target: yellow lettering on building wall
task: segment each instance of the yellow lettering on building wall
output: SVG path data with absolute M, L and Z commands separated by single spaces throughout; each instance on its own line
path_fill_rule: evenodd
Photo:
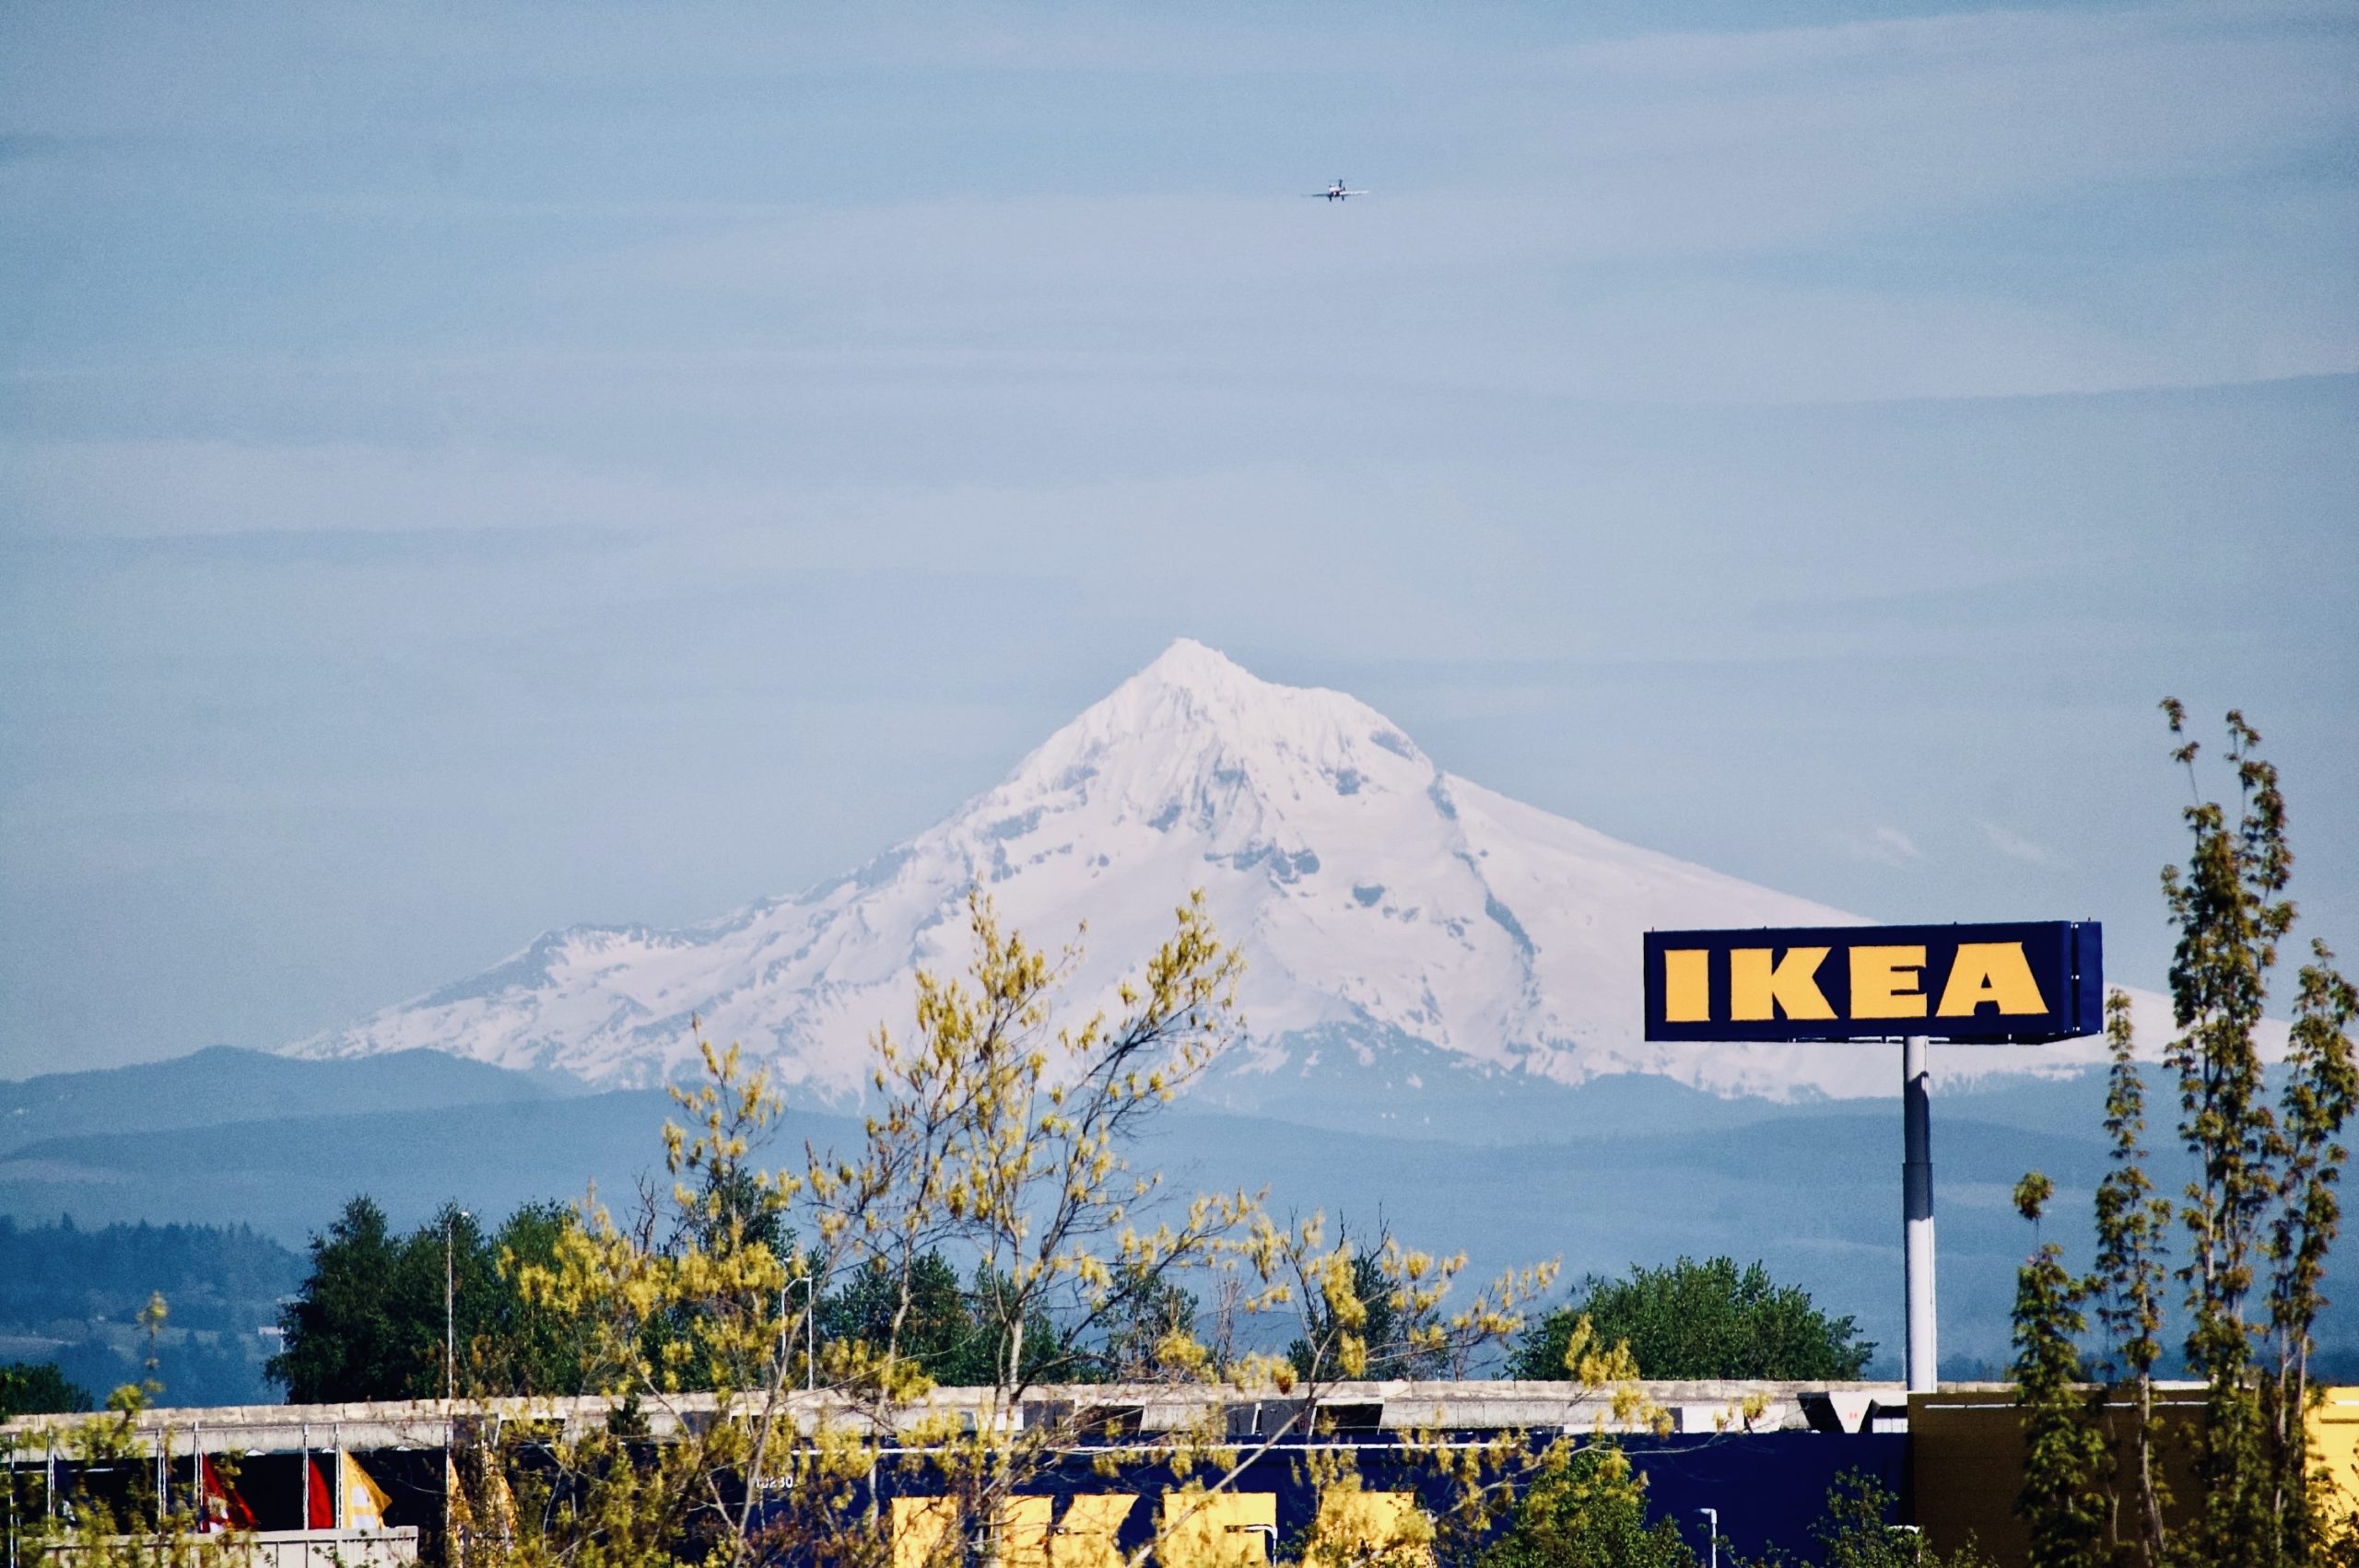
M 1277 1527 L 1275 1493 L 1178 1492 L 1166 1493 L 1161 1506 L 1165 1534 L 1156 1552 L 1161 1568 L 1262 1568 L 1271 1562 L 1270 1548 Z
M 1003 1500 L 1000 1511 L 997 1562 L 1003 1568 L 1050 1568 L 1052 1521 L 1056 1499 L 1050 1496 L 1017 1496 Z
M 1772 965 L 1772 948 L 1738 948 L 1731 951 L 1731 1018 L 1736 1021 L 1766 1021 L 1780 1016 L 1790 1019 L 1832 1019 L 1837 1015 L 1815 982 L 1815 972 L 1830 950 L 1825 947 L 1792 947 Z
M 1380 1564 L 1387 1568 L 1425 1568 L 1435 1562 L 1432 1524 L 1417 1506 L 1414 1493 L 1406 1492 L 1370 1492 L 1353 1487 L 1332 1487 L 1320 1493 L 1313 1543 L 1305 1554 L 1304 1563 L 1320 1568 L 1354 1568 L 1362 1564 Z
M 1706 950 L 1666 950 L 1663 954 L 1665 1021 L 1676 1023 L 1709 1023 L 1709 953 Z
M 2001 1015 L 2036 1015 L 2048 1011 L 2021 942 L 1961 943 L 1937 1008 L 1942 1017 L 1972 1017 L 1980 1005 L 1994 1004 Z
M 1850 948 L 1850 1016 L 1855 1019 L 1894 1019 L 1921 1017 L 1927 1014 L 1928 1000 L 1921 989 L 1921 972 L 1926 961 L 1926 949 L 1921 945 L 1862 945 Z
M 949 1530 L 957 1515 L 954 1502 L 941 1498 L 893 1498 L 890 1510 L 893 1568 L 923 1568 Z
M 1118 1542 L 1119 1532 L 1137 1499 L 1129 1494 L 1077 1494 L 1071 1499 L 1065 1513 L 1050 1537 L 1050 1568 L 1120 1568 L 1123 1559 Z

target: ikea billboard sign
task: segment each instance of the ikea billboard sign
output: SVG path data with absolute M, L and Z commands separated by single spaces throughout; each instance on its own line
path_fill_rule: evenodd
M 1974 1043 L 2037 1043 L 2093 1035 L 2103 1028 L 2101 929 L 2097 922 L 2036 922 L 1972 925 L 1760 929 L 1647 932 L 1644 939 L 1646 1038 L 1651 1041 L 1848 1041 L 1915 1036 Z

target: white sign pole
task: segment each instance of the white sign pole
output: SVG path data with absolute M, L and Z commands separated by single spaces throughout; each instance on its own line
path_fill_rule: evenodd
M 1930 1146 L 1928 1037 L 1911 1035 L 1904 1040 L 1904 1228 L 1906 1290 L 1906 1383 L 1908 1393 L 1933 1392 L 1937 1386 L 1935 1258 L 1932 1172 Z

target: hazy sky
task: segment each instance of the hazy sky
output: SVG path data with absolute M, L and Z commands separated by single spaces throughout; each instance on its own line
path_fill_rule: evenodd
M 486 965 L 554 924 L 692 920 L 816 881 L 926 825 L 1183 632 L 1278 680 L 1341 685 L 1388 712 L 1452 771 L 1627 838 L 1880 918 L 2104 918 L 2117 977 L 2158 986 L 2168 948 L 2154 883 L 2180 832 L 2157 698 L 2247 708 L 2288 771 L 2307 927 L 2359 954 L 2359 9 L 2349 4 L 1873 10 L 1750 1 L 1716 6 L 948 7 L 0 6 L 0 1073 L 287 1041 Z M 1377 193 L 1340 206 L 1301 198 L 1339 175 Z

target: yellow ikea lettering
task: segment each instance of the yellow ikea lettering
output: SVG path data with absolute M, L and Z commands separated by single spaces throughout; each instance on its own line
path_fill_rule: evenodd
M 1414 1492 L 1368 1491 L 1356 1488 L 1332 1487 L 1322 1491 L 1318 1503 L 1316 1538 L 1321 1549 L 1306 1557 L 1306 1562 L 1391 1564 L 1395 1568 L 1431 1568 L 1435 1562 L 1433 1525 L 1417 1504 Z
M 997 1562 L 1003 1568 L 1050 1568 L 1050 1531 L 1056 1500 L 1051 1496 L 1029 1495 L 1003 1499 L 1000 1507 Z
M 1731 950 L 1731 1017 L 1736 1021 L 1766 1021 L 1781 1015 L 1790 1019 L 1832 1019 L 1837 1015 L 1815 982 L 1815 972 L 1831 949 L 1821 947 L 1792 947 L 1772 965 L 1772 948 L 1741 948 Z
M 1664 965 L 1664 999 L 1666 1022 L 1677 1023 L 1709 1023 L 1709 953 L 1706 950 L 1666 950 L 1662 954 Z
M 1850 948 L 1850 1016 L 1856 1019 L 1896 1019 L 1926 1016 L 1928 1000 L 1920 987 L 1920 973 L 1926 962 L 1926 949 L 1920 945 L 1862 945 Z
M 1261 1568 L 1271 1562 L 1270 1548 L 1276 1535 L 1276 1497 L 1271 1492 L 1209 1493 L 1199 1487 L 1166 1493 L 1162 1501 L 1163 1537 L 1156 1556 L 1163 1568 Z
M 1118 1534 L 1137 1499 L 1128 1494 L 1076 1494 L 1072 1498 L 1065 1515 L 1049 1539 L 1050 1568 L 1122 1568 L 1123 1555 L 1118 1545 Z
M 924 1568 L 950 1530 L 957 1517 L 956 1502 L 943 1498 L 904 1498 L 892 1499 L 890 1511 L 893 1568 Z
M 2020 942 L 2009 942 L 1961 943 L 1940 1000 L 1938 1014 L 1944 1017 L 1972 1017 L 1981 1004 L 1993 1003 L 2001 1015 L 2037 1015 L 2048 1011 Z

